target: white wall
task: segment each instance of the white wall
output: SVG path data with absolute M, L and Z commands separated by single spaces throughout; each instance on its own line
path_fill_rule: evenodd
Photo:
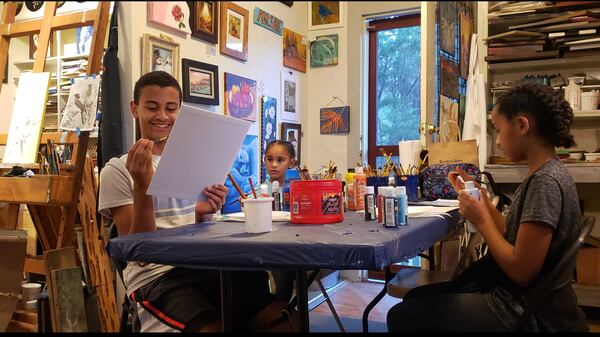
M 268 30 L 253 23 L 253 11 L 256 6 L 284 21 L 285 27 L 305 36 L 307 31 L 307 3 L 302 1 L 296 1 L 291 8 L 279 2 L 234 2 L 249 11 L 248 38 L 248 59 L 246 63 L 219 53 L 219 45 L 214 45 L 216 49 L 216 55 L 208 55 L 206 46 L 214 46 L 198 39 L 158 28 L 151 23 L 146 23 L 146 2 L 122 2 L 119 11 L 119 50 L 118 55 L 121 66 L 121 72 L 122 104 L 124 113 L 129 113 L 129 103 L 132 98 L 135 81 L 141 76 L 141 51 L 143 34 L 147 33 L 157 36 L 162 33 L 171 37 L 180 45 L 180 57 L 216 65 L 219 67 L 220 105 L 214 107 L 197 105 L 215 112 L 223 113 L 224 101 L 224 71 L 256 80 L 258 89 L 264 83 L 265 92 L 257 92 L 257 96 L 266 95 L 277 98 L 280 105 L 280 74 L 282 70 L 289 70 L 283 66 L 282 36 Z M 134 141 L 134 127 L 132 118 L 124 118 L 124 148 L 128 149 Z M 250 130 L 250 134 L 260 135 L 260 112 L 257 116 L 257 120 Z M 291 70 L 299 76 L 301 88 L 307 88 L 307 74 Z M 308 113 L 303 109 L 301 119 L 303 126 L 307 123 Z M 307 90 L 301 90 L 301 102 L 307 102 Z M 302 138 L 303 143 L 302 156 L 307 155 L 307 149 L 304 143 L 306 137 Z M 278 124 L 282 120 L 278 115 Z

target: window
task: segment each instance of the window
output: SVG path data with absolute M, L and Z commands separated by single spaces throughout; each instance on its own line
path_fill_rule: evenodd
M 368 144 L 368 163 L 375 168 L 381 163 L 383 158 L 379 149 L 383 149 L 388 153 L 398 156 L 398 142 L 404 140 L 416 140 L 420 138 L 420 80 L 421 44 L 420 15 L 416 14 L 369 22 L 369 47 Z

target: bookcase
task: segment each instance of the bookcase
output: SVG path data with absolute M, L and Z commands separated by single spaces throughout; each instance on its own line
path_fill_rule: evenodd
M 478 60 L 486 86 L 487 98 L 486 139 L 485 144 L 487 156 L 484 170 L 490 172 L 505 194 L 511 195 L 527 175 L 528 169 L 524 164 L 510 163 L 504 158 L 495 143 L 496 135 L 491 123 L 491 112 L 495 96 L 526 76 L 543 81 L 543 76 L 547 76 L 546 81 L 556 89 L 563 89 L 568 83 L 568 78 L 588 74 L 581 91 L 600 90 L 600 49 L 593 40 L 600 38 L 600 3 L 592 1 L 566 2 L 557 1 L 544 8 L 528 8 L 524 6 L 511 13 L 493 13 L 489 10 L 499 2 L 479 2 L 478 14 L 479 56 Z M 569 159 L 564 162 L 575 181 L 584 213 L 598 217 L 600 213 L 600 200 L 596 191 L 600 185 L 600 162 L 589 162 Z M 574 121 L 571 127 L 577 146 L 568 150 L 575 151 L 595 152 L 600 146 L 600 110 L 596 109 L 574 111 Z M 514 48 L 501 48 L 506 41 L 498 40 L 493 44 L 494 39 L 488 40 L 493 55 L 488 55 L 488 46 L 482 39 L 507 33 L 513 30 L 545 34 L 543 38 L 532 35 L 529 42 L 513 43 L 507 42 L 506 46 Z M 600 306 L 600 286 L 583 286 L 576 283 L 574 287 L 581 305 Z M 583 41 L 584 49 L 573 51 L 566 42 Z M 600 226 L 596 226 L 591 235 L 600 237 Z M 567 82 L 561 84 L 558 77 L 549 77 L 561 74 Z M 541 45 L 536 45 L 537 41 L 544 41 Z M 513 37 L 520 35 L 512 33 Z

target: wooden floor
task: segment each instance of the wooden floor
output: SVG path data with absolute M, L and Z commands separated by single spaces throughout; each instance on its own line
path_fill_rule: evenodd
M 339 316 L 360 319 L 362 319 L 363 311 L 367 305 L 383 288 L 383 284 L 374 282 L 349 282 L 329 296 Z M 385 295 L 379 303 L 374 307 L 369 316 L 369 321 L 386 322 L 386 315 L 389 309 L 395 304 L 400 302 L 400 299 Z M 600 308 L 584 308 L 588 321 L 590 332 L 600 332 Z M 324 314 L 331 314 L 327 302 L 323 302 L 310 312 Z

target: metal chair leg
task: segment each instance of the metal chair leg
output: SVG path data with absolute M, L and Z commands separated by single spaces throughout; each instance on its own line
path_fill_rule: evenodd
M 326 290 L 319 279 L 316 279 L 317 284 L 326 300 L 327 303 L 341 332 L 346 332 L 340 319 L 330 299 Z
M 363 333 L 368 333 L 368 316 L 370 312 L 381 299 L 385 296 L 387 292 L 387 288 L 389 281 L 393 278 L 393 274 L 391 273 L 390 266 L 385 267 L 385 281 L 384 286 L 380 293 L 378 293 L 374 299 L 367 305 L 363 314 Z

